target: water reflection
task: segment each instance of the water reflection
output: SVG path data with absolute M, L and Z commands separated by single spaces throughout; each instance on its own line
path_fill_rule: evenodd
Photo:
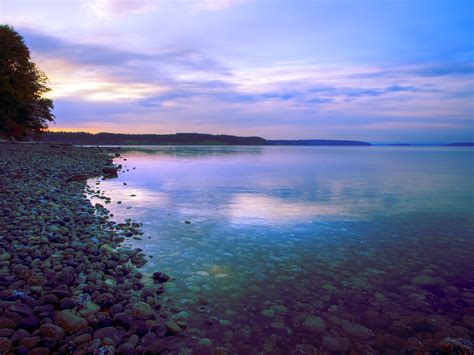
M 299 202 L 289 201 L 282 198 L 267 196 L 260 194 L 255 194 L 246 193 L 242 194 L 235 194 L 228 207 L 228 217 L 231 224 L 267 224 L 271 225 L 293 223 L 302 223 L 314 220 L 319 220 L 325 216 L 331 216 L 340 220 L 349 215 L 349 211 L 341 205 L 318 203 Z
M 262 154 L 263 151 L 261 146 L 124 146 L 120 147 L 122 152 L 134 157 L 146 155 L 157 155 L 179 157 L 184 157 L 203 158 L 211 156 L 218 156 L 247 155 Z
M 356 353 L 384 352 L 388 349 L 415 351 L 431 351 L 446 337 L 468 338 L 474 336 L 469 318 L 463 318 L 474 305 L 474 275 L 465 272 L 474 268 L 474 217 L 472 212 L 474 197 L 474 150 L 461 148 L 242 147 L 147 147 L 146 151 L 128 151 L 117 162 L 125 166 L 125 172 L 116 179 L 104 181 L 99 187 L 112 199 L 108 206 L 118 221 L 130 217 L 145 223 L 143 239 L 127 239 L 126 245 L 143 249 L 149 259 L 142 272 L 165 271 L 175 278 L 165 286 L 168 304 L 189 314 L 187 336 L 177 340 L 178 347 L 196 350 L 201 338 L 210 338 L 214 344 L 243 354 L 262 353 L 300 354 L 351 349 Z

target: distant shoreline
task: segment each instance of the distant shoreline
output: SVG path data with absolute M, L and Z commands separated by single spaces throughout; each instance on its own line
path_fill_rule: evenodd
M 110 133 L 66 132 L 46 132 L 42 135 L 40 143 L 63 144 L 68 144 L 82 146 L 176 146 L 191 146 L 195 145 L 212 146 L 227 146 L 231 145 L 244 146 L 340 146 L 411 147 L 474 147 L 474 142 L 429 143 L 376 143 L 352 140 L 305 139 L 267 139 L 255 136 L 245 137 L 229 135 L 220 135 L 197 133 L 153 134 L 132 134 Z
M 65 143 L 77 145 L 251 145 L 272 146 L 276 145 L 287 146 L 371 146 L 371 143 L 367 142 L 347 140 L 333 140 L 313 139 L 291 140 L 268 140 L 264 138 L 254 136 L 248 137 L 244 137 L 228 135 L 219 135 L 196 133 L 187 133 L 165 134 L 161 135 L 155 134 L 130 134 L 100 133 L 94 134 L 83 132 L 46 132 L 42 137 L 41 141 L 48 143 Z
M 219 135 L 196 133 L 156 134 L 132 134 L 100 133 L 94 134 L 83 132 L 46 132 L 42 137 L 42 141 L 48 143 L 66 143 L 78 145 L 260 145 L 264 146 L 271 145 L 337 146 L 370 146 L 371 144 L 367 142 L 344 140 L 329 140 L 315 139 L 293 140 L 268 140 L 264 138 L 255 136 L 248 137 L 244 137 L 228 135 Z

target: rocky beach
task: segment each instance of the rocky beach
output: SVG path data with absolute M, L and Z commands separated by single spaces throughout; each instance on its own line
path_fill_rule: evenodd
M 68 145 L 22 144 L 0 143 L 0 354 L 122 354 L 161 353 L 173 350 L 173 339 L 188 326 L 182 321 L 173 321 L 160 300 L 164 291 L 162 284 L 168 280 L 168 275 L 156 272 L 147 283 L 137 268 L 145 263 L 144 256 L 138 249 L 121 248 L 121 242 L 126 238 L 139 233 L 139 224 L 130 221 L 118 225 L 109 220 L 109 212 L 100 204 L 91 205 L 88 193 L 87 178 L 114 175 L 119 167 L 112 165 L 112 157 L 120 156 L 116 151 L 100 148 L 79 148 Z

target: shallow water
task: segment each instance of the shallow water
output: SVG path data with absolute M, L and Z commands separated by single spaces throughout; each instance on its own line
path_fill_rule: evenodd
M 116 179 L 101 181 L 100 189 L 113 200 L 107 207 L 118 221 L 128 218 L 142 222 L 144 234 L 141 240 L 128 239 L 124 245 L 142 248 L 149 259 L 142 272 L 164 271 L 174 279 L 166 284 L 167 301 L 181 310 L 174 318 L 185 320 L 189 325 L 186 337 L 180 338 L 181 347 L 209 350 L 219 346 L 240 353 L 310 353 L 315 350 L 344 350 L 349 348 L 358 353 L 382 352 L 388 349 L 411 351 L 416 349 L 433 350 L 447 337 L 470 339 L 474 338 L 474 150 L 470 148 L 351 147 L 147 147 L 125 152 L 116 161 L 128 169 Z M 206 342 L 203 338 L 212 340 L 211 348 Z

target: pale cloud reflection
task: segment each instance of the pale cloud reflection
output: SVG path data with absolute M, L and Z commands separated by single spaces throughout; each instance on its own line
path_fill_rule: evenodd
M 105 193 L 105 196 L 113 196 L 111 203 L 106 207 L 112 212 L 116 212 L 117 209 L 127 209 L 128 207 L 137 208 L 164 206 L 168 205 L 170 202 L 170 198 L 167 193 L 147 188 L 124 186 L 122 176 L 117 180 L 109 180 L 104 184 L 106 188 L 101 185 L 96 185 L 96 179 L 88 179 L 87 183 L 93 190 L 98 188 Z M 95 197 L 91 200 L 95 203 L 104 204 L 104 201 Z M 116 203 L 121 200 L 121 205 Z
M 261 194 L 249 194 L 245 193 L 235 195 L 230 203 L 228 207 L 228 216 L 232 224 L 285 224 L 301 222 L 308 222 L 313 219 L 318 220 L 325 217 L 337 216 L 339 219 L 350 216 L 350 211 L 343 206 L 329 203 L 323 204 L 311 202 L 299 202 L 289 201 L 281 198 L 268 196 Z

